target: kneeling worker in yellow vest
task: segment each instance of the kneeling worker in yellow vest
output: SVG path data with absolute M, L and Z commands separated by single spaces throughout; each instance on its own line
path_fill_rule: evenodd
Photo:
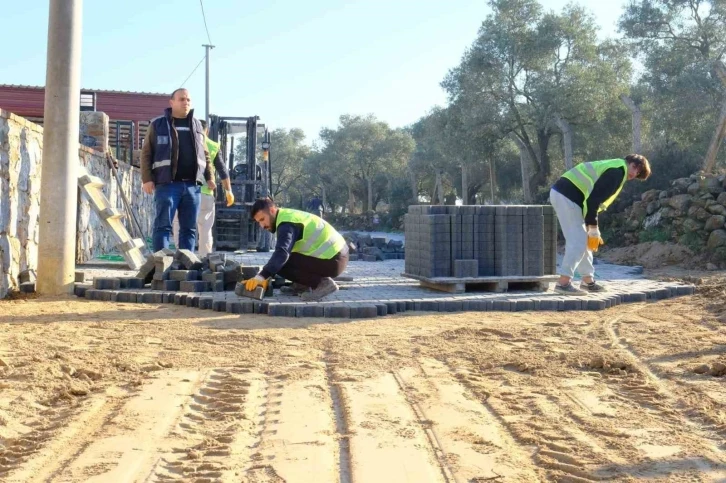
M 555 211 L 566 241 L 565 254 L 559 271 L 560 277 L 555 287 L 556 292 L 568 295 L 582 295 L 588 293 L 605 291 L 604 287 L 594 280 L 593 254 L 603 242 L 598 226 L 598 213 L 605 210 L 617 197 L 626 181 L 635 179 L 646 180 L 651 174 L 649 162 L 643 155 L 631 154 L 622 159 L 615 159 L 582 163 L 567 171 L 552 187 L 550 193 L 550 201 Z M 571 282 L 576 270 L 583 279 L 578 290 Z
M 337 291 L 338 287 L 333 278 L 341 274 L 346 268 L 349 258 L 349 249 L 343 237 L 328 223 L 316 215 L 297 210 L 277 207 L 270 198 L 256 200 L 251 209 L 251 216 L 262 228 L 276 234 L 277 241 L 274 253 L 259 275 L 245 282 L 245 287 L 249 292 L 260 286 L 266 289 L 270 277 L 277 274 L 294 283 L 287 293 L 299 294 L 304 301 L 315 301 Z

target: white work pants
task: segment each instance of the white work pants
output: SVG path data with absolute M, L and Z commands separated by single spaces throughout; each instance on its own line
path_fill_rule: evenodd
M 202 193 L 201 195 L 199 212 L 197 220 L 197 230 L 199 246 L 198 254 L 201 258 L 207 255 L 212 251 L 213 239 L 212 230 L 215 218 L 215 200 L 214 196 Z M 177 217 L 175 216 L 172 226 L 173 237 L 175 246 L 178 246 L 178 241 L 179 225 Z
M 552 189 L 550 193 L 550 201 L 555 211 L 566 242 L 565 253 L 560 269 L 559 274 L 573 278 L 576 271 L 583 277 L 594 277 L 593 254 L 587 247 L 587 229 L 585 225 L 582 208 L 560 193 Z

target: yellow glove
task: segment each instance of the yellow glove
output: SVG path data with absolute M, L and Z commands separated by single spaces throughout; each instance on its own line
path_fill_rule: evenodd
M 254 291 L 258 286 L 262 286 L 266 292 L 268 285 L 268 280 L 258 275 L 250 279 L 245 282 L 245 289 L 248 291 Z
M 598 252 L 599 246 L 605 244 L 602 238 L 599 230 L 597 226 L 594 226 L 589 228 L 588 235 L 587 246 L 589 251 Z
M 230 191 L 226 191 L 225 189 L 225 195 L 227 204 L 226 206 L 228 207 L 233 205 L 235 199 L 233 193 Z

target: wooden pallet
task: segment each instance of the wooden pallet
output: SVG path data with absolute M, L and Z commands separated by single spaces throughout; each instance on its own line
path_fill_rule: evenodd
M 517 290 L 538 291 L 547 291 L 550 283 L 555 282 L 559 277 L 556 275 L 534 276 L 497 276 L 475 277 L 460 278 L 452 277 L 426 277 L 405 273 L 401 273 L 403 277 L 411 278 L 419 281 L 420 285 L 427 288 L 452 293 L 459 293 L 483 291 L 490 292 L 505 292 Z

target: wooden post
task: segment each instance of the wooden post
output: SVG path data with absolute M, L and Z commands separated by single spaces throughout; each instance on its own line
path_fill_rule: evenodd
M 567 171 L 573 167 L 572 137 L 572 130 L 568 122 L 558 113 L 554 117 L 554 121 L 562 133 L 563 138 L 565 167 Z
M 640 154 L 642 149 L 641 131 L 642 117 L 642 113 L 639 106 L 629 97 L 624 94 L 620 96 L 621 101 L 631 110 L 632 116 L 632 145 L 633 153 Z

